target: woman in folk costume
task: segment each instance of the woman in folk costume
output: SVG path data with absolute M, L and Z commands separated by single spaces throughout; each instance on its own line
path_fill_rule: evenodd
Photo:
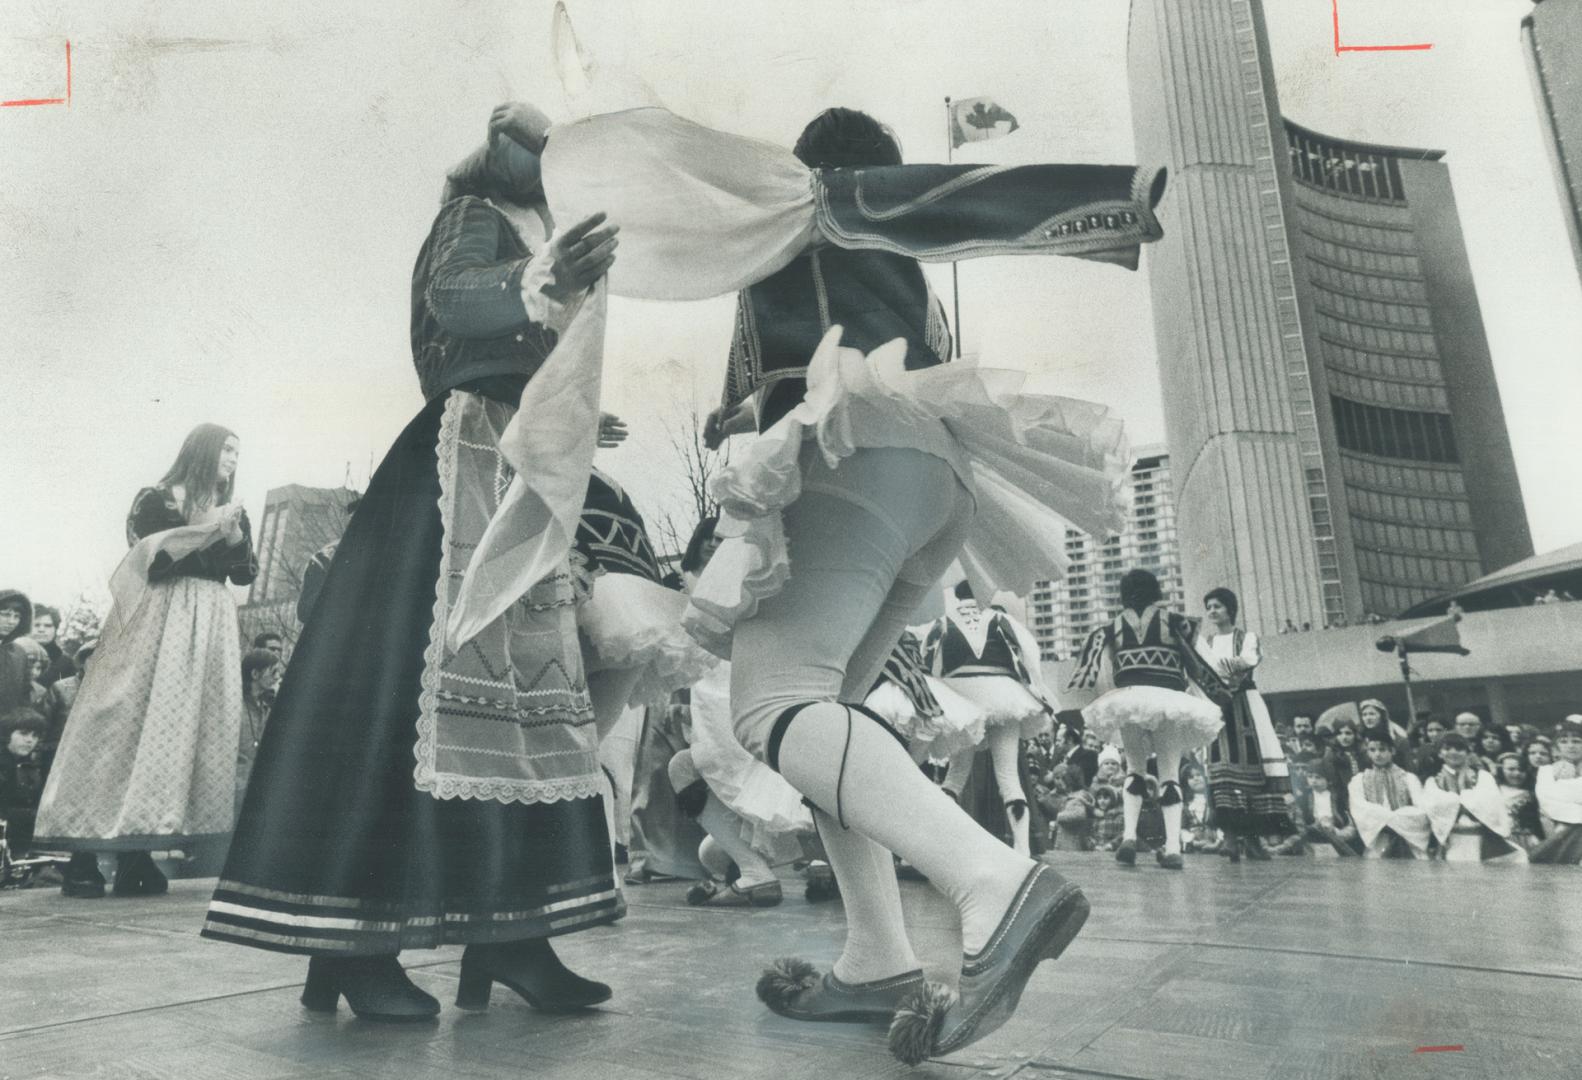
M 780 776 L 752 756 L 737 740 L 731 724 L 729 661 L 722 661 L 691 686 L 689 746 L 673 755 L 668 769 L 682 811 L 696 819 L 708 835 L 699 849 L 699 860 L 714 878 L 688 890 L 687 901 L 693 905 L 766 907 L 780 903 L 783 889 L 773 867 L 796 860 L 804 851 L 799 838 L 813 831 L 812 819 L 799 794 Z M 690 590 L 718 544 L 715 535 L 717 518 L 707 516 L 697 526 L 681 561 L 681 572 Z M 728 877 L 728 865 L 734 861 L 738 872 L 734 880 Z
M 1005 612 L 981 608 L 966 580 L 954 586 L 955 607 L 934 624 L 923 646 L 931 673 L 983 711 L 987 747 L 1016 852 L 1029 855 L 1029 809 L 1019 772 L 1020 742 L 1050 729 L 1054 708 L 1043 682 L 1040 651 L 1031 634 Z M 977 746 L 957 753 L 951 762 L 958 784 L 966 782 L 960 773 L 970 768 Z
M 1491 773 L 1470 765 L 1476 750 L 1459 734 L 1451 733 L 1441 739 L 1438 745 L 1443 768 L 1423 784 L 1422 804 L 1427 812 L 1431 828 L 1439 844 L 1442 858 L 1448 861 L 1480 862 L 1515 855 L 1526 862 L 1525 853 L 1510 840 L 1512 828 L 1505 801 Z
M 1124 832 L 1115 859 L 1126 866 L 1135 865 L 1139 824 L 1148 781 L 1144 770 L 1150 753 L 1155 756 L 1161 781 L 1159 801 L 1164 820 L 1165 845 L 1155 853 L 1159 867 L 1183 870 L 1181 832 L 1184 799 L 1178 782 L 1183 756 L 1207 743 L 1221 730 L 1221 707 L 1185 692 L 1189 679 L 1227 697 L 1194 651 L 1195 622 L 1162 606 L 1162 590 L 1156 576 L 1144 569 L 1128 570 L 1119 584 L 1122 609 L 1111 622 L 1095 630 L 1084 643 L 1068 688 L 1091 688 L 1098 684 L 1101 668 L 1108 662 L 1114 686 L 1082 710 L 1087 729 L 1105 742 L 1122 744 L 1129 771 L 1123 789 Z
M 687 602 L 684 594 L 666 586 L 643 519 L 625 490 L 611 476 L 594 467 L 573 544 L 591 578 L 589 599 L 578 607 L 578 625 L 585 643 L 584 664 L 599 737 L 602 741 L 628 706 L 663 703 L 674 690 L 691 684 L 714 665 L 715 659 L 698 646 L 679 624 Z M 626 437 L 619 419 L 602 416 L 600 446 L 613 445 Z
M 232 500 L 239 449 L 237 435 L 219 425 L 201 424 L 189 433 L 165 478 L 135 496 L 125 527 L 130 551 L 112 578 L 113 609 L 59 745 L 37 816 L 35 846 L 74 852 L 61 889 L 66 896 L 99 897 L 105 886 L 94 852 L 117 852 L 116 896 L 162 894 L 169 886 L 149 853 L 221 838 L 232 828 L 236 757 L 243 707 L 236 607 L 226 583 L 249 584 L 257 571 L 246 513 Z
M 1547 839 L 1531 852 L 1530 862 L 1582 865 L 1582 715 L 1574 714 L 1568 716 L 1555 727 L 1555 758 L 1553 763 L 1540 766 L 1536 773 L 1535 792 Z
M 1232 590 L 1218 587 L 1204 596 L 1207 619 L 1195 644 L 1198 653 L 1214 674 L 1214 678 L 1229 696 L 1222 705 L 1223 727 L 1210 747 L 1208 769 L 1216 826 L 1225 835 L 1230 860 L 1238 862 L 1242 854 L 1261 860 L 1270 858 L 1260 839 L 1266 836 L 1284 836 L 1296 831 L 1288 809 L 1292 796 L 1289 767 L 1266 705 L 1254 684 L 1253 671 L 1263 659 L 1257 635 L 1235 626 L 1240 604 Z
M 1348 794 L 1348 807 L 1369 858 L 1426 858 L 1432 833 L 1427 810 L 1422 804 L 1423 786 L 1419 778 L 1394 763 L 1396 742 L 1387 735 L 1376 731 L 1365 739 L 1365 748 L 1371 767 L 1351 779 Z
M 310 956 L 304 1006 L 333 1012 L 341 995 L 364 1020 L 418 1020 L 438 1013 L 438 1003 L 409 980 L 397 958 L 401 949 L 465 943 L 457 1005 L 483 1009 L 494 981 L 507 985 L 543 1011 L 564 1011 L 604 1001 L 610 989 L 566 970 L 548 938 L 610 922 L 623 913 L 600 796 L 602 781 L 576 626 L 577 580 L 567 554 L 533 589 L 504 598 L 504 611 L 459 651 L 445 648 L 444 627 L 464 569 L 512 473 L 498 446 L 525 387 L 542 365 L 568 315 L 562 304 L 602 276 L 614 260 L 615 230 L 596 216 L 572 222 L 552 240 L 539 182 L 539 157 L 548 123 L 536 111 L 513 105 L 495 111 L 489 142 L 451 173 L 441 207 L 413 271 L 411 336 L 418 381 L 427 403 L 396 441 L 373 476 L 342 539 L 282 683 L 203 932 L 208 938 Z M 572 480 L 578 498 L 586 488 L 585 472 Z

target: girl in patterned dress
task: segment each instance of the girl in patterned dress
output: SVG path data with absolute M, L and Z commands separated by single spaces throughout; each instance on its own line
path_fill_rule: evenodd
M 139 491 L 125 524 L 130 551 L 112 579 L 113 608 L 63 734 L 39 810 L 36 845 L 74 852 L 61 889 L 69 897 L 103 897 L 106 884 L 96 865 L 96 851 L 117 853 L 114 893 L 119 896 L 163 894 L 169 886 L 149 854 L 222 838 L 232 827 L 237 748 L 243 704 L 236 608 L 225 582 L 248 585 L 256 572 L 247 517 L 239 504 L 231 503 L 240 443 L 233 431 L 202 423 L 187 436 L 172 467 L 158 485 Z

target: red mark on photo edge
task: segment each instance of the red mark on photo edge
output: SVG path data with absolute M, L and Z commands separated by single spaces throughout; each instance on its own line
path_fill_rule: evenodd
M 1340 22 L 1338 10 L 1338 0 L 1332 0 L 1332 12 L 1334 51 L 1337 56 L 1345 52 L 1419 51 L 1430 49 L 1434 46 L 1430 43 L 1382 45 L 1342 45 L 1340 34 Z
M 0 107 L 14 107 L 56 105 L 63 105 L 70 106 L 72 87 L 71 47 L 69 39 L 65 43 L 66 83 L 65 96 L 60 98 L 21 99 L 0 101 Z
M 1459 1052 L 1464 1051 L 1464 1046 L 1460 1044 L 1454 1045 L 1430 1046 L 1420 1046 L 1415 1049 L 1413 1053 Z

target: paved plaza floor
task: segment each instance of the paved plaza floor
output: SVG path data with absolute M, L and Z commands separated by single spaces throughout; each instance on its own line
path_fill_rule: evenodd
M 798 954 L 825 966 L 838 954 L 842 921 L 838 904 L 807 904 L 791 880 L 783 906 L 760 910 L 690 908 L 678 882 L 626 887 L 630 913 L 622 923 L 557 941 L 569 966 L 615 987 L 609 1004 L 572 1018 L 540 1015 L 500 987 L 487 1014 L 467 1014 L 452 1008 L 461 950 L 413 951 L 402 956 L 416 981 L 446 1005 L 435 1023 L 395 1027 L 307 1013 L 298 1004 L 305 960 L 205 941 L 196 935 L 213 881 L 175 881 L 167 898 L 68 900 L 45 888 L 0 893 L 0 1079 L 47 1077 L 364 1080 L 405 1077 L 780 1080 L 910 1077 L 1125 1078 L 1216 1080 L 1485 1077 L 1575 1080 L 1582 1071 L 1582 874 L 1577 868 L 1291 859 L 1234 865 L 1215 857 L 1194 857 L 1184 873 L 1118 867 L 1105 855 L 1057 854 L 1049 861 L 1084 884 L 1094 914 L 1064 958 L 1039 968 L 1012 1022 L 959 1055 L 912 1070 L 888 1057 L 880 1031 L 856 1026 L 799 1024 L 770 1014 L 752 996 L 757 972 L 772 957 Z M 949 979 L 960 958 L 951 909 L 927 885 L 902 883 L 912 937 L 932 976 Z

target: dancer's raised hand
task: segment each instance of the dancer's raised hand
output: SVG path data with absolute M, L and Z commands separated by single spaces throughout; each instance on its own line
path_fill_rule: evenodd
M 619 446 L 628 436 L 629 432 L 626 424 L 616 415 L 601 412 L 597 440 L 597 447 L 602 448 L 613 448 Z
M 551 299 L 562 302 L 596 282 L 613 265 L 619 227 L 606 221 L 606 214 L 597 212 L 553 238 L 551 252 L 554 261 L 553 282 L 542 290 Z
M 525 148 L 536 154 L 542 153 L 552 123 L 547 115 L 529 102 L 508 102 L 495 107 L 489 122 L 489 137 L 491 142 L 500 135 L 508 136 Z

